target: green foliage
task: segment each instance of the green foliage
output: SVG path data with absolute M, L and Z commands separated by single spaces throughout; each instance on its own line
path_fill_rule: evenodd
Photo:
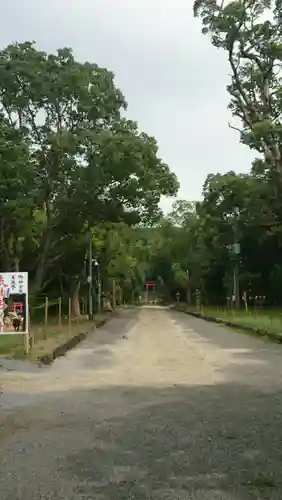
M 71 287 L 83 277 L 86 245 L 86 232 L 89 227 L 99 227 L 105 223 L 126 223 L 130 226 L 144 222 L 150 224 L 160 217 L 159 201 L 162 195 L 175 195 L 179 186 L 175 176 L 158 156 L 158 148 L 155 139 L 140 131 L 136 123 L 123 118 L 127 105 L 123 95 L 115 86 L 113 73 L 90 62 L 83 63 L 76 61 L 70 48 L 59 49 L 56 54 L 48 54 L 38 50 L 32 42 L 10 45 L 0 53 L 0 178 L 0 256 L 1 268 L 6 271 L 21 267 L 29 271 L 33 282 L 34 295 L 51 283 L 60 283 L 61 288 Z M 127 255 L 125 265 L 130 270 L 136 265 Z M 116 261 L 112 269 L 121 268 L 121 263 Z
M 230 172 L 223 174 L 209 174 L 203 187 L 203 201 L 193 204 L 180 200 L 174 206 L 171 214 L 158 225 L 148 237 L 149 243 L 150 277 L 161 276 L 167 291 L 173 299 L 177 290 L 181 290 L 181 297 L 184 301 L 188 290 L 190 290 L 194 303 L 196 290 L 200 289 L 203 303 L 226 305 L 227 297 L 233 294 L 233 274 L 234 256 L 232 252 L 232 246 L 234 242 L 234 215 L 238 210 L 237 236 L 240 243 L 239 274 L 241 295 L 245 290 L 250 298 L 250 306 L 254 305 L 256 296 L 266 296 L 268 304 L 281 304 L 281 290 L 282 260 L 281 256 L 282 238 L 281 224 L 282 212 L 281 199 L 277 198 L 278 185 L 275 177 L 270 177 L 265 163 L 257 161 L 250 174 L 237 174 Z
M 164 217 L 159 208 L 160 196 L 175 196 L 179 182 L 159 157 L 155 139 L 140 131 L 136 123 L 125 118 L 126 101 L 115 85 L 113 73 L 94 64 L 77 62 L 70 49 L 62 49 L 51 55 L 39 51 L 32 43 L 14 44 L 1 51 L 0 58 L 0 261 L 2 270 L 24 269 L 29 271 L 34 294 L 47 292 L 78 297 L 80 288 L 86 287 L 88 234 L 91 228 L 93 239 L 93 257 L 99 261 L 99 270 L 104 292 L 111 292 L 114 281 L 127 300 L 143 292 L 145 280 L 155 281 L 157 293 L 165 299 L 174 298 L 178 290 L 182 300 L 191 297 L 193 302 L 199 289 L 204 303 L 225 305 L 232 291 L 234 256 L 231 251 L 234 240 L 234 214 L 236 209 L 239 213 L 236 229 L 241 248 L 239 266 L 241 291 L 250 291 L 249 296 L 266 295 L 270 303 L 281 303 L 282 252 L 282 185 L 280 181 L 281 124 L 281 85 L 274 68 L 280 69 L 281 60 L 279 36 L 281 29 L 281 4 L 237 1 L 219 4 L 216 0 L 203 0 L 195 5 L 197 14 L 201 15 L 205 32 L 210 33 L 214 45 L 227 51 L 232 72 L 232 82 L 228 89 L 231 97 L 230 106 L 233 114 L 242 120 L 241 138 L 247 144 L 265 156 L 255 161 L 249 174 L 209 174 L 204 184 L 201 202 L 176 200 L 170 214 Z M 269 23 L 260 20 L 268 5 L 272 8 L 273 18 Z

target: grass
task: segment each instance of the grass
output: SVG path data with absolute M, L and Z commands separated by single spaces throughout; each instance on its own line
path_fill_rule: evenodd
M 70 328 L 66 319 L 62 319 L 62 325 L 59 326 L 56 320 L 50 317 L 50 320 L 46 326 L 42 323 L 32 324 L 30 329 L 34 344 L 28 355 L 28 359 L 35 360 L 40 356 L 42 356 L 51 352 L 57 347 L 65 342 L 70 338 L 79 333 L 85 331 L 90 328 L 90 322 L 84 318 L 77 320 L 73 320 Z M 24 335 L 0 335 L 0 356 L 4 356 L 13 359 L 21 359 L 26 358 L 24 350 Z M 101 319 L 105 318 L 105 314 L 95 316 L 94 323 Z
M 207 307 L 201 307 L 201 314 L 204 316 L 217 318 L 226 321 L 231 322 L 239 327 L 249 327 L 255 330 L 264 331 L 271 334 L 282 334 L 282 310 L 277 309 L 253 310 L 246 311 L 242 310 L 237 311 L 225 308 Z M 195 308 L 191 307 L 189 308 L 183 304 L 179 304 L 179 309 L 185 311 L 195 312 Z
M 229 321 L 239 326 L 245 326 L 250 327 L 256 330 L 264 330 L 270 333 L 277 333 L 282 335 L 282 317 L 281 313 L 277 312 L 265 311 L 267 312 L 259 311 L 242 311 L 244 310 L 236 311 L 231 311 L 226 309 L 208 308 L 203 308 L 201 312 L 203 315 L 222 319 L 226 321 Z

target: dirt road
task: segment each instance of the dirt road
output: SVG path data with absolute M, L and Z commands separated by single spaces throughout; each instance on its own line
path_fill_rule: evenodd
M 36 370 L 0 371 L 3 393 L 0 398 L 0 500 L 91 500 L 282 500 L 282 348 L 170 310 L 149 308 L 125 311 L 65 357 L 56 361 L 52 367 Z

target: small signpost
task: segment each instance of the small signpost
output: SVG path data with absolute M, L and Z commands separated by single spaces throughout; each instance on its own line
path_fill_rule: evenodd
M 8 335 L 17 334 L 24 335 L 25 343 L 25 352 L 28 353 L 29 349 L 29 321 L 28 290 L 28 272 L 9 272 L 7 273 L 0 273 L 0 335 Z

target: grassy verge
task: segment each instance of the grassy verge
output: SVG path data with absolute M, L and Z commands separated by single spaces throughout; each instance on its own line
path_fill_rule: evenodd
M 62 321 L 62 325 L 59 326 L 55 321 L 50 320 L 49 325 L 37 324 L 31 325 L 31 334 L 34 340 L 34 344 L 28 355 L 28 359 L 34 360 L 49 353 L 79 333 L 84 332 L 91 329 L 92 325 L 88 320 L 81 318 L 81 319 L 72 321 L 71 327 L 70 329 L 67 321 Z M 26 358 L 24 351 L 24 335 L 6 335 L 0 336 L 0 356 L 4 356 L 13 359 L 21 359 Z M 94 324 L 98 324 L 103 320 L 108 318 L 110 313 L 102 313 L 94 317 Z
M 272 336 L 277 340 L 282 342 L 282 310 L 252 310 L 248 311 L 242 310 L 239 311 L 222 308 L 201 307 L 201 312 L 197 314 L 196 309 L 192 307 L 188 308 L 187 305 L 180 304 L 175 307 L 180 311 L 199 315 L 206 319 L 210 319 L 227 324 L 229 326 L 233 326 L 243 330 L 248 330 L 260 335 L 265 335 Z
M 249 311 L 231 311 L 226 309 L 208 308 L 203 308 L 201 313 L 202 315 L 221 319 L 228 322 L 231 322 L 239 326 L 244 326 L 252 328 L 255 330 L 262 330 L 266 331 L 270 333 L 282 334 L 282 318 L 281 313 L 277 312 Z

